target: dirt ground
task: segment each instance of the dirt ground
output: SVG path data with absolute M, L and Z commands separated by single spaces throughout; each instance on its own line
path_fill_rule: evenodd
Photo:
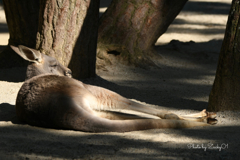
M 0 69 L 0 160 L 25 159 L 120 159 L 202 159 L 239 159 L 240 141 L 239 142 L 240 128 L 240 112 L 219 112 L 217 118 L 219 122 L 217 125 L 208 127 L 200 127 L 188 129 L 158 129 L 143 131 L 138 131 L 123 133 L 86 133 L 77 131 L 48 129 L 30 126 L 25 124 L 20 124 L 15 115 L 14 105 L 17 93 L 23 83 L 25 75 L 25 68 Z M 163 58 L 156 62 L 160 68 L 143 69 L 119 65 L 106 66 L 105 69 L 97 70 L 97 77 L 92 79 L 85 80 L 86 83 L 98 85 L 115 91 L 128 98 L 136 100 L 156 108 L 172 110 L 175 113 L 182 114 L 195 113 L 207 107 L 208 98 L 214 79 L 219 54 L 230 7 L 230 0 L 190 0 L 168 30 L 158 41 L 156 45 L 157 51 Z M 7 43 L 8 37 L 7 27 L 2 8 L 0 11 L 0 48 L 4 47 Z M 101 13 L 109 3 L 109 0 L 101 0 Z

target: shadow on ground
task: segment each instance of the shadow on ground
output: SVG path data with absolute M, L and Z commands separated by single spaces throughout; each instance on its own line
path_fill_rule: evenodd
M 224 15 L 228 15 L 231 5 L 229 3 L 219 2 L 212 2 L 196 1 L 188 1 L 185 6 L 184 5 L 183 11 L 190 12 L 194 13 L 193 14 L 197 12 L 199 13 L 206 14 Z
M 4 69 L 0 69 L 0 81 L 15 82 L 23 82 L 25 80 L 26 74 L 26 67 L 18 67 L 14 68 L 10 68 Z
M 156 62 L 159 68 L 146 69 L 142 69 L 131 67 L 127 67 L 123 70 L 119 70 L 117 64 L 116 66 L 112 65 L 109 74 L 107 70 L 98 74 L 102 75 L 94 79 L 86 80 L 83 82 L 110 89 L 128 98 L 138 100 L 149 104 L 153 104 L 171 109 L 188 109 L 201 110 L 207 107 L 207 100 L 201 101 L 203 100 L 196 101 L 195 98 L 204 99 L 200 97 L 207 97 L 210 93 L 214 78 L 217 66 L 218 56 L 222 40 L 212 40 L 208 42 L 197 43 L 193 42 L 181 42 L 173 39 L 169 44 L 156 46 L 157 53 L 160 53 L 163 58 L 160 61 Z M 115 74 L 118 75 L 115 79 Z M 118 77 L 124 77 L 119 79 Z
M 234 126 L 199 129 L 180 129 L 171 131 L 167 130 L 158 130 L 142 131 L 141 134 L 150 134 L 151 137 L 163 136 L 165 134 L 177 133 L 178 136 L 187 136 L 190 138 L 209 140 L 210 144 L 222 146 L 220 145 L 225 144 L 229 147 L 219 151 L 219 149 L 213 149 L 207 148 L 206 152 L 203 148 L 189 148 L 189 145 L 203 145 L 197 143 L 177 143 L 173 141 L 166 141 L 162 140 L 156 141 L 137 139 L 134 138 L 134 134 L 138 134 L 137 132 L 127 133 L 105 133 L 95 134 L 79 132 L 69 133 L 73 131 L 56 130 L 39 128 L 37 127 L 30 127 L 27 125 L 19 125 L 17 126 L 12 125 L 0 126 L 0 134 L 1 138 L 0 143 L 0 157 L 4 158 L 9 157 L 13 157 L 19 159 L 50 158 L 58 158 L 69 159 L 86 158 L 91 159 L 91 157 L 102 159 L 108 158 L 114 156 L 114 159 L 134 159 L 137 157 L 141 157 L 141 159 L 164 159 L 168 158 L 173 159 L 193 159 L 192 155 L 194 154 L 194 159 L 200 159 L 204 158 L 211 159 L 237 159 L 237 152 L 233 152 L 239 146 L 239 142 L 237 138 L 229 142 L 229 137 L 238 137 L 237 133 L 234 133 L 234 130 L 240 130 L 239 126 Z M 225 132 L 220 136 L 215 136 L 215 134 L 219 134 L 219 132 Z M 205 147 L 209 143 L 204 143 Z

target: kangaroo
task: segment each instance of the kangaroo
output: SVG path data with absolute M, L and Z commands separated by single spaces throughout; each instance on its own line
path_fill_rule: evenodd
M 85 84 L 71 77 L 71 70 L 63 66 L 54 58 L 41 53 L 40 51 L 20 45 L 17 47 L 12 45 L 11 47 L 18 55 L 29 62 L 27 69 L 25 81 L 18 93 L 16 103 L 16 113 L 19 120 L 30 125 L 50 128 L 75 130 L 87 132 L 125 132 L 151 129 L 170 128 L 184 128 L 200 126 L 206 126 L 217 123 L 216 113 L 208 112 L 204 110 L 200 113 L 183 116 L 179 116 L 170 112 L 156 109 L 136 102 L 123 97 L 116 93 L 101 87 Z M 137 116 L 107 111 L 110 109 L 127 109 L 145 113 L 159 117 L 159 119 L 141 119 L 141 117 Z

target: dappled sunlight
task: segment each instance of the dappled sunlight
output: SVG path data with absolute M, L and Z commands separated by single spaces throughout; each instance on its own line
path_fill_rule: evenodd
M 228 14 L 230 9 L 231 1 L 227 0 L 221 0 L 223 1 L 215 0 L 191 0 L 186 3 L 184 8 L 169 27 L 166 33 L 165 33 L 158 39 L 157 44 L 164 44 L 168 43 L 173 39 L 175 39 L 184 42 L 192 41 L 197 42 L 205 42 L 209 41 L 213 39 L 223 39 L 227 21 Z
M 103 14 L 107 9 L 107 7 L 101 7 L 103 8 L 99 8 L 100 15 L 101 14 Z
M 7 45 L 8 43 L 9 37 L 9 33 L 0 33 L 0 45 L 2 46 L 3 45 Z
M 5 45 L 5 44 L 8 40 L 8 38 L 6 42 L 4 41 L 6 40 L 5 37 L 2 37 L 8 35 L 8 29 L 5 15 L 4 10 L 2 5 L 0 3 L 0 45 Z M 5 42 L 5 43 L 1 43 L 4 42 Z
M 181 84 L 181 82 L 184 86 L 184 84 L 191 85 L 201 85 L 199 86 L 204 85 L 212 85 L 213 79 L 216 77 L 213 75 L 211 76 L 200 76 L 200 77 L 195 79 L 193 78 L 194 79 L 189 78 L 185 78 L 177 79 L 174 81 Z
M 205 127 L 186 129 L 160 129 L 156 130 L 140 131 L 121 133 L 102 133 L 96 134 L 73 131 L 47 129 L 35 127 L 31 127 L 27 125 L 20 125 L 18 126 L 10 125 L 8 126 L 0 126 L 1 142 L 1 149 L 0 154 L 7 151 L 7 154 L 18 157 L 27 157 L 31 159 L 38 157 L 39 158 L 59 158 L 68 159 L 92 157 L 99 157 L 106 158 L 110 156 L 113 156 L 118 159 L 131 158 L 141 155 L 141 158 L 153 159 L 167 156 L 175 157 L 180 157 L 191 158 L 191 154 L 195 154 L 196 157 L 202 157 L 203 153 L 209 157 L 214 156 L 216 157 L 227 154 L 232 156 L 229 157 L 236 157 L 233 147 L 238 147 L 239 143 L 238 141 L 229 141 L 229 137 L 233 136 L 237 136 L 238 132 L 233 132 L 231 128 L 239 128 L 239 126 L 219 126 Z M 226 148 L 221 151 L 209 147 L 205 152 L 203 148 L 192 148 L 188 145 L 206 145 L 210 144 L 219 146 L 224 143 L 224 144 L 228 144 L 228 148 Z M 173 156 L 172 151 L 177 150 L 178 156 Z M 215 135 L 219 133 L 224 132 L 220 137 Z M 16 143 L 5 143 L 10 140 Z M 1 134 L 3 133 L 9 133 L 7 134 Z
M 99 12 L 99 16 L 100 16 L 106 11 L 108 6 L 109 6 L 112 0 L 101 0 L 100 5 Z
M 7 23 L 6 21 L 5 14 L 3 8 L 0 8 L 0 46 L 5 45 L 9 44 L 8 43 L 9 36 Z
M 15 102 L 18 90 L 23 83 L 26 72 L 24 68 L 13 68 L 11 69 L 1 69 L 0 76 L 0 160 L 2 155 L 9 157 L 9 159 L 107 159 L 113 157 L 116 159 L 138 159 L 139 157 L 143 159 L 201 159 L 204 157 L 208 159 L 236 159 L 240 157 L 237 154 L 240 144 L 239 140 L 240 128 L 240 112 L 226 111 L 217 113 L 218 124 L 213 126 L 205 127 L 199 127 L 187 129 L 158 129 L 120 133 L 88 133 L 79 131 L 51 129 L 32 126 L 25 124 L 21 124 L 17 119 L 15 109 Z M 155 61 L 158 67 L 150 67 L 146 69 L 116 64 L 109 65 L 102 69 L 97 69 L 97 77 L 91 79 L 83 80 L 84 82 L 113 90 L 123 96 L 143 104 L 162 110 L 168 110 L 180 115 L 195 113 L 207 108 L 209 95 L 215 76 L 219 54 L 228 16 L 227 12 L 230 8 L 231 1 L 227 0 L 189 0 L 183 10 L 174 21 L 165 34 L 160 37 L 156 44 L 156 50 L 163 58 Z M 0 8 L 0 47 L 7 45 L 9 37 L 5 16 Z M 219 145 L 224 144 L 228 144 L 228 148 L 220 151 L 216 149 L 192 148 L 188 145 L 209 145 L 207 144 Z M 103 0 L 99 10 L 102 15 L 112 0 Z M 116 110 L 126 113 L 135 114 L 149 118 L 159 118 L 134 111 L 120 110 Z
M 3 6 L 0 5 L 0 23 L 6 23 L 6 19 L 4 11 Z
M 0 104 L 2 103 L 6 103 L 15 104 L 16 99 L 17 95 L 18 92 L 23 83 L 15 83 L 5 82 L 1 82 L 0 89 Z M 10 97 L 14 97 L 14 99 L 12 98 Z

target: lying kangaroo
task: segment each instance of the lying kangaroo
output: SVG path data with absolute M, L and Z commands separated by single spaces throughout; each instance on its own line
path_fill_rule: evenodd
M 116 93 L 106 89 L 99 87 L 85 84 L 75 79 L 71 78 L 71 71 L 59 63 L 56 59 L 43 54 L 36 50 L 21 45 L 17 47 L 11 45 L 11 47 L 16 53 L 26 60 L 30 62 L 27 68 L 26 76 L 26 80 L 19 91 L 16 102 L 16 112 L 18 119 L 31 125 L 53 128 L 69 129 L 90 132 L 122 132 L 162 128 L 183 128 L 199 126 L 205 126 L 216 123 L 216 114 L 208 112 L 205 110 L 199 113 L 185 116 L 179 116 L 167 111 L 163 111 L 140 104 L 123 97 Z M 129 109 L 157 116 L 162 119 L 140 119 L 136 116 L 107 111 L 109 109 Z

